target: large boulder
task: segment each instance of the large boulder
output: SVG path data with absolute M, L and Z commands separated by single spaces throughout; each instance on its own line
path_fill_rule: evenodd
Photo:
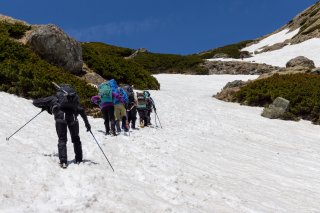
M 280 117 L 285 114 L 289 109 L 289 104 L 291 103 L 287 100 L 281 97 L 277 97 L 269 107 L 265 108 L 264 109 L 261 115 L 264 117 L 272 119 L 282 118 Z
M 83 64 L 82 55 L 82 51 L 81 44 L 75 40 L 71 38 L 65 33 L 61 29 L 54 25 L 41 25 L 34 30 L 27 38 L 27 42 L 36 53 L 40 55 L 43 59 L 54 65 L 64 68 L 65 70 L 74 74 L 78 74 L 81 73 Z
M 286 68 L 295 67 L 304 67 L 310 69 L 311 69 L 315 68 L 315 65 L 313 61 L 303 56 L 299 56 L 290 60 L 286 63 Z

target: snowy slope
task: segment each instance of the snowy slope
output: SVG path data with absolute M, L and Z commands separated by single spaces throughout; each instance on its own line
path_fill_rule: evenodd
M 208 61 L 239 61 L 259 63 L 263 63 L 275 66 L 285 67 L 287 62 L 292 59 L 299 56 L 304 56 L 314 61 L 316 67 L 320 67 L 320 57 L 318 57 L 320 54 L 320 38 L 313 38 L 298 44 L 288 45 L 278 50 L 271 51 L 265 52 L 258 54 L 253 54 L 253 57 L 241 59 L 225 58 L 208 59 Z M 247 51 L 251 52 L 258 51 L 265 46 L 270 46 L 276 43 L 280 43 L 284 41 L 293 37 L 297 33 L 299 29 L 288 33 L 288 29 L 284 30 L 263 39 L 259 43 L 251 45 L 241 50 L 243 51 Z
M 8 142 L 4 139 L 40 111 L 32 105 L 30 101 L 0 92 L 1 129 L 0 134 L 0 212 L 130 212 L 290 212 L 317 212 L 320 208 L 320 158 L 319 127 L 304 121 L 296 122 L 266 119 L 260 116 L 262 108 L 254 108 L 219 101 L 210 97 L 217 92 L 229 81 L 237 79 L 245 80 L 254 76 L 206 76 L 156 75 L 162 86 L 162 91 L 151 91 L 157 106 L 163 129 L 147 128 L 132 132 L 130 136 L 106 137 L 99 132 L 103 127 L 103 120 L 90 118 L 94 133 L 115 169 L 113 173 L 91 136 L 86 132 L 80 117 L 81 139 L 83 144 L 85 163 L 80 165 L 71 164 L 66 171 L 58 167 L 57 142 L 53 119 L 49 114 L 41 114 Z M 73 160 L 73 150 L 69 141 L 69 159 Z
M 291 32 L 289 32 L 289 29 L 285 29 L 279 32 L 269 36 L 263 39 L 256 44 L 254 44 L 242 49 L 242 51 L 248 51 L 252 53 L 256 51 L 258 51 L 262 48 L 266 46 L 271 46 L 277 43 L 281 43 L 288 39 L 290 39 L 296 35 L 299 31 L 299 28 Z

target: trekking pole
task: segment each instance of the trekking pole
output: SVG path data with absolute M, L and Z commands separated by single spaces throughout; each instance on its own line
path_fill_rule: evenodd
M 161 128 L 162 128 L 162 126 L 159 118 L 157 113 L 155 111 L 156 117 L 157 117 Z
M 96 139 L 91 130 L 90 131 L 91 135 L 92 135 L 95 140 L 95 141 L 99 147 L 102 152 L 104 156 L 108 162 L 114 173 L 114 170 L 112 166 L 104 152 Z
M 7 140 L 8 142 L 10 138 L 18 132 L 30 122 L 35 118 L 41 113 L 44 111 L 41 111 L 31 119 L 25 124 L 16 131 L 11 135 L 5 139 Z

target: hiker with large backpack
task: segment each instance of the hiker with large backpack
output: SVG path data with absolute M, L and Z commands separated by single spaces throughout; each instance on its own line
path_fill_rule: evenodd
M 138 92 L 136 93 L 137 97 L 138 104 L 137 105 L 137 109 L 139 116 L 140 119 L 139 120 L 140 127 L 143 128 L 145 126 L 147 126 L 148 120 L 148 113 L 146 99 L 143 93 L 144 92 Z
M 99 92 L 98 95 L 92 97 L 91 100 L 94 104 L 99 105 L 101 112 L 103 116 L 105 128 L 105 134 L 108 135 L 113 134 L 111 135 L 116 136 L 115 125 L 114 106 L 114 102 L 113 104 L 114 99 L 121 99 L 120 95 L 112 91 L 112 89 L 108 82 L 103 82 L 105 83 L 101 83 L 98 87 Z M 110 129 L 110 124 L 111 126 L 111 132 Z
M 91 131 L 91 127 L 88 121 L 88 119 L 83 107 L 80 104 L 79 96 L 76 93 L 76 92 L 70 85 L 66 84 L 57 85 L 55 84 L 58 90 L 55 96 L 51 96 L 34 100 L 33 103 L 36 107 L 43 108 L 41 109 L 46 111 L 50 114 L 53 114 L 56 124 L 56 130 L 58 137 L 58 151 L 61 168 L 66 168 L 68 164 L 67 157 L 67 129 L 69 129 L 70 134 L 74 149 L 75 157 L 75 162 L 78 163 L 82 162 L 83 158 L 82 150 L 82 146 L 79 135 L 79 125 L 77 117 L 80 114 L 85 124 L 87 131 Z
M 135 122 L 136 124 L 137 112 L 137 107 L 138 103 L 136 94 L 133 89 L 133 87 L 129 85 L 126 85 L 122 87 L 126 92 L 128 97 L 128 103 L 126 106 L 127 113 L 128 125 L 129 125 L 129 127 L 131 122 L 131 127 L 132 129 L 136 129 Z
M 114 106 L 114 110 L 116 125 L 116 129 L 119 134 L 121 131 L 120 125 L 120 121 L 122 121 L 122 129 L 126 132 L 130 131 L 129 130 L 127 119 L 126 111 L 125 106 L 128 102 L 128 98 L 126 93 L 120 86 L 119 88 L 117 82 L 113 79 L 112 79 L 108 82 L 112 89 L 112 91 L 120 96 L 120 98 L 117 98 L 113 99 Z
M 151 123 L 151 119 L 150 115 L 153 109 L 156 114 L 156 109 L 155 104 L 149 92 L 147 91 L 143 91 L 144 96 L 146 100 L 147 116 L 147 126 L 152 125 Z

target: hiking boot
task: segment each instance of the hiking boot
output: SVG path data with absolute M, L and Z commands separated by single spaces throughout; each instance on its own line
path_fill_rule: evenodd
M 117 136 L 116 132 L 114 131 L 116 130 L 111 130 L 111 135 L 116 136 Z
M 60 167 L 64 169 L 66 169 L 68 165 L 66 165 L 68 164 L 64 162 L 60 162 Z
M 111 132 L 107 131 L 106 130 L 105 135 L 110 135 L 110 133 Z

